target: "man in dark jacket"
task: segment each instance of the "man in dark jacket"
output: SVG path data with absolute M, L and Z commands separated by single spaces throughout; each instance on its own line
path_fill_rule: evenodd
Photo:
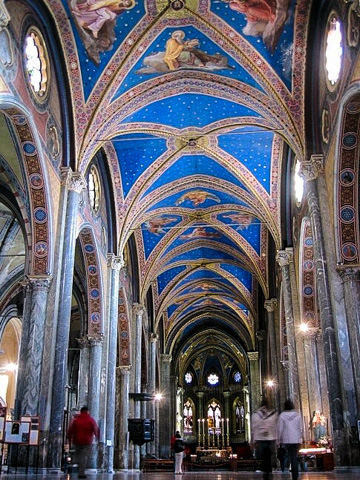
M 75 447 L 75 462 L 78 466 L 78 474 L 79 478 L 86 478 L 85 471 L 92 448 L 92 445 L 94 437 L 99 441 L 99 429 L 95 420 L 90 416 L 88 408 L 85 406 L 80 409 L 80 415 L 74 418 L 69 428 L 68 437 L 72 442 Z

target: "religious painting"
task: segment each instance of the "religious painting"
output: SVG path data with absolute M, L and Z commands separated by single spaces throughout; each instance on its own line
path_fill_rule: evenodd
M 165 227 L 170 224 L 177 221 L 179 219 L 176 217 L 160 216 L 156 216 L 149 220 L 144 223 L 143 226 L 149 233 L 152 233 L 156 235 L 160 235 L 166 233 L 166 230 L 167 231 Z
M 227 3 L 230 9 L 235 11 L 240 14 L 245 16 L 246 24 L 242 31 L 243 34 L 262 38 L 266 46 L 270 51 L 274 51 L 284 27 L 286 21 L 288 17 L 288 13 L 290 0 L 221 0 Z
M 229 218 L 233 224 L 237 225 L 236 226 L 236 230 L 239 231 L 246 229 L 252 224 L 254 220 L 255 220 L 253 216 L 246 213 L 229 213 L 225 215 L 222 216 L 225 218 Z
M 143 62 L 144 67 L 137 71 L 138 74 L 164 73 L 181 69 L 197 68 L 209 70 L 234 69 L 228 65 L 228 59 L 224 56 L 218 53 L 213 54 L 209 54 L 200 48 L 200 40 L 195 38 L 186 39 L 185 33 L 181 30 L 174 30 L 165 45 L 165 50 L 153 54 L 146 57 Z
M 115 27 L 118 16 L 127 10 L 132 9 L 135 5 L 135 0 L 69 0 L 72 14 L 77 26 L 81 39 L 90 58 L 98 65 L 100 61 L 99 53 L 111 50 L 116 37 L 115 32 Z
M 220 203 L 220 198 L 215 195 L 204 190 L 195 190 L 184 193 L 175 203 L 176 206 L 180 205 L 185 202 L 188 201 L 192 203 L 192 206 L 196 207 L 206 202 L 206 200 L 212 200 L 216 202 L 216 203 Z
M 200 238 L 213 239 L 217 239 L 221 237 L 221 234 L 218 232 L 213 232 L 208 230 L 204 227 L 203 226 L 199 226 L 194 228 L 188 233 L 180 235 L 179 238 L 182 240 L 191 240 Z

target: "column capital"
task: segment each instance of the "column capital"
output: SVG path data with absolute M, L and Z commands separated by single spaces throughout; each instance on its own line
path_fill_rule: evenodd
M 21 284 L 26 288 L 32 288 L 34 292 L 35 291 L 41 291 L 48 292 L 50 288 L 52 280 L 52 275 L 27 275 L 25 278 L 24 282 Z
M 155 333 L 151 332 L 153 333 L 150 333 L 150 342 L 152 343 L 156 343 L 159 339 L 159 335 Z
M 274 311 L 277 305 L 277 299 L 273 298 L 273 299 L 266 300 L 264 303 L 264 307 L 269 313 Z
M 83 349 L 89 347 L 89 341 L 87 335 L 84 335 L 79 338 L 76 339 L 78 343 L 80 349 Z
M 257 361 L 259 358 L 259 352 L 257 351 L 253 351 L 251 352 L 247 352 L 247 355 L 249 359 L 249 361 Z
M 113 270 L 115 270 L 120 271 L 125 265 L 124 259 L 122 254 L 118 256 L 117 256 L 114 254 L 108 254 L 107 257 L 107 265 Z
M 83 176 L 80 172 L 73 172 L 72 168 L 67 167 L 63 167 L 59 170 L 61 170 L 61 181 L 62 185 L 68 188 L 68 190 L 72 190 L 78 193 L 85 189 L 87 184 Z
M 170 363 L 172 361 L 172 357 L 171 354 L 161 354 L 160 357 L 162 361 L 162 362 L 166 362 Z
M 230 391 L 223 391 L 223 396 L 226 398 L 230 397 L 230 396 L 232 392 Z
M 204 397 L 205 392 L 203 391 L 197 391 L 196 393 L 197 397 L 202 398 Z
M 138 303 L 134 303 L 132 307 L 133 313 L 140 316 L 145 312 L 145 310 L 144 306 Z
M 337 270 L 343 282 L 343 283 L 355 281 L 359 281 L 360 279 L 360 268 L 359 266 L 349 265 L 350 266 L 342 265 L 337 266 Z
M 132 366 L 130 365 L 119 365 L 121 366 L 117 366 L 116 369 L 121 374 L 126 374 L 128 372 L 129 374 L 132 368 Z
M 284 267 L 288 265 L 293 262 L 293 250 L 290 246 L 284 250 L 279 250 L 276 255 L 276 261 L 279 263 L 280 267 Z
M 324 173 L 324 159 L 322 154 L 315 154 L 311 156 L 309 161 L 301 162 L 300 170 L 299 174 L 303 177 L 305 181 L 315 180 L 319 175 Z
M 87 336 L 89 344 L 90 347 L 101 345 L 103 344 L 104 336 L 102 333 L 96 333 L 98 334 L 88 335 Z

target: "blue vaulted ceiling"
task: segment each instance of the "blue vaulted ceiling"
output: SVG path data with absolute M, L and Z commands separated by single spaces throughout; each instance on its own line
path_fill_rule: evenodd
M 219 311 L 247 329 L 252 343 L 247 348 L 255 348 L 259 290 L 266 299 L 269 294 L 269 238 L 279 249 L 281 245 L 280 220 L 281 178 L 285 144 L 297 154 L 303 154 L 303 76 L 304 58 L 293 54 L 303 50 L 305 35 L 305 0 L 80 0 L 58 1 L 64 13 L 64 21 L 60 26 L 66 43 L 77 53 L 69 57 L 70 73 L 77 118 L 75 130 L 80 170 L 86 169 L 99 147 L 111 152 L 117 161 L 114 176 L 118 178 L 119 248 L 121 252 L 131 234 L 135 235 L 139 256 L 141 300 L 145 300 L 149 287 L 153 289 L 156 322 L 163 321 L 167 335 L 187 320 L 191 323 L 200 315 L 219 317 Z M 185 327 L 177 333 L 179 338 L 190 330 Z

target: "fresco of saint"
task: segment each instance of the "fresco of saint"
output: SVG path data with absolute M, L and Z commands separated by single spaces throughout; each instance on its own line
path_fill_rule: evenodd
M 222 0 L 229 4 L 229 8 L 245 16 L 247 23 L 242 31 L 244 35 L 255 36 L 261 36 L 267 48 L 273 52 L 276 46 L 288 16 L 288 12 L 290 0 Z
M 171 223 L 172 223 L 178 220 L 178 218 L 174 217 L 159 216 L 153 218 L 149 220 L 144 223 L 144 227 L 147 231 L 156 235 L 160 235 L 161 234 L 166 233 L 165 227 Z
M 90 57 L 95 63 L 99 63 L 99 53 L 107 50 L 111 50 L 115 37 L 114 29 L 119 15 L 135 6 L 135 0 L 72 0 L 70 5 L 73 16 L 77 24 L 79 32 L 85 47 Z
M 220 201 L 219 197 L 204 190 L 194 190 L 184 193 L 175 203 L 176 207 L 177 206 L 185 202 L 186 201 L 190 201 L 194 207 L 195 207 L 203 203 L 207 200 L 213 200 L 218 203 L 220 203 Z
M 174 71 L 181 68 L 198 68 L 211 70 L 228 69 L 233 69 L 228 64 L 228 59 L 220 54 L 211 55 L 198 48 L 200 43 L 198 39 L 185 39 L 185 33 L 181 30 L 175 30 L 167 41 L 165 51 L 159 52 L 145 57 L 144 62 L 144 67 L 137 71 L 138 74 L 163 73 L 170 71 Z

